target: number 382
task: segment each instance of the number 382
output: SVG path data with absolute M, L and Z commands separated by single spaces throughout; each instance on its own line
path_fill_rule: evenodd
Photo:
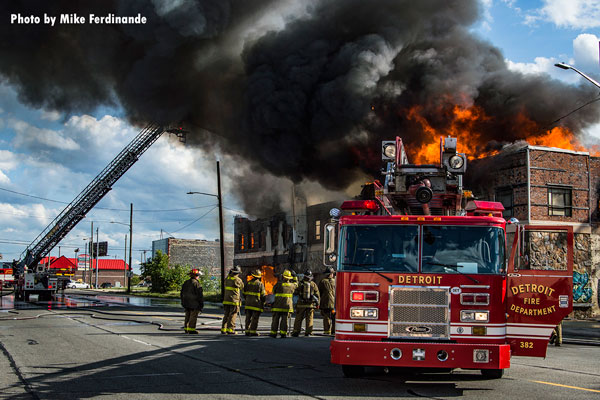
M 520 348 L 528 349 L 532 349 L 533 347 L 533 342 L 529 342 L 524 341 L 520 342 Z

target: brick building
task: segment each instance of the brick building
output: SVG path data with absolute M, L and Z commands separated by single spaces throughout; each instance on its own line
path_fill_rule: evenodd
M 188 266 L 196 268 L 208 267 L 212 276 L 220 277 L 220 241 L 195 240 L 185 239 L 166 238 L 166 239 L 157 240 L 152 242 L 152 255 L 155 256 L 158 250 L 169 256 L 169 266 L 177 265 Z M 225 264 L 226 270 L 233 266 L 233 244 L 225 242 Z
M 465 186 L 472 190 L 477 198 L 502 202 L 505 208 L 504 215 L 507 219 L 513 217 L 523 223 L 572 226 L 575 234 L 574 257 L 574 285 L 573 296 L 575 312 L 588 316 L 600 314 L 600 310 L 598 306 L 600 270 L 598 266 L 600 259 L 600 247 L 599 224 L 600 158 L 591 156 L 587 153 L 539 146 L 522 145 L 507 149 L 495 156 L 472 162 L 467 172 Z

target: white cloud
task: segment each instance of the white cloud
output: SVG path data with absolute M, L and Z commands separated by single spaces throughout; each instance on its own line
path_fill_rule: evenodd
M 574 73 L 565 73 L 565 71 L 557 68 L 553 64 L 563 61 L 555 58 L 536 57 L 533 63 L 520 63 L 509 60 L 504 60 L 510 70 L 526 74 L 535 74 L 533 75 L 547 74 L 551 76 L 552 78 L 561 80 L 567 83 L 574 84 L 579 81 L 579 75 Z M 572 59 L 565 62 L 571 64 L 575 63 Z
M 592 70 L 597 70 L 599 63 L 599 37 L 593 34 L 585 33 L 577 36 L 573 41 L 573 51 L 575 62 L 576 67 Z
M 0 150 L 0 169 L 5 170 L 12 170 L 16 168 L 19 164 L 19 156 L 16 154 L 8 150 Z
M 9 125 L 16 133 L 15 137 L 13 140 L 13 145 L 18 148 L 38 149 L 43 148 L 50 148 L 66 150 L 78 150 L 80 147 L 74 140 L 64 135 L 63 132 L 46 129 L 41 129 L 21 120 L 11 119 L 9 121 Z
M 0 184 L 9 184 L 10 182 L 10 180 L 6 174 L 0 169 Z
M 43 120 L 52 121 L 52 122 L 57 121 L 60 119 L 61 115 L 59 112 L 55 111 L 42 111 L 41 113 L 41 117 Z
M 596 0 L 544 0 L 543 7 L 526 16 L 526 23 L 531 24 L 541 20 L 550 22 L 561 28 L 586 29 L 600 27 L 600 1 Z

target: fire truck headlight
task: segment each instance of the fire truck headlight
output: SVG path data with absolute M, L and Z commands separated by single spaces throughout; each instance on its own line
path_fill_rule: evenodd
M 387 159 L 395 159 L 396 155 L 396 148 L 395 143 L 388 143 L 383 145 L 383 156 Z
M 360 318 L 373 319 L 377 319 L 378 317 L 378 309 L 376 308 L 366 308 L 352 307 L 350 311 L 350 314 L 351 318 L 355 318 L 360 319 Z
M 462 309 L 460 316 L 461 322 L 488 322 L 489 320 L 489 311 L 485 310 L 481 311 L 463 310 Z
M 464 159 L 459 155 L 453 155 L 453 156 L 449 158 L 449 166 L 453 169 L 461 169 L 464 164 Z

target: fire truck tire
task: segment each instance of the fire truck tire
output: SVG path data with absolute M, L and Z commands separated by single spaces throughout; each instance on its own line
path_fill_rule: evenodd
M 342 365 L 342 371 L 345 377 L 350 378 L 356 378 L 360 377 L 364 375 L 364 366 L 354 365 Z
M 489 379 L 501 379 L 504 373 L 504 369 L 482 369 L 481 372 L 484 378 Z

